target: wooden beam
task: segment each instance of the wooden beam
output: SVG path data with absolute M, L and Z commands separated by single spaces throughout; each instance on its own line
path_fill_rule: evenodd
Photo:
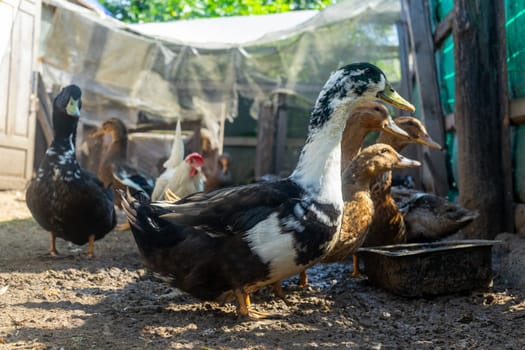
M 280 92 L 277 96 L 277 100 L 275 140 L 274 150 L 275 172 L 277 174 L 283 170 L 284 170 L 284 166 L 286 154 L 286 149 L 287 127 L 288 122 L 287 103 L 287 95 Z
M 470 238 L 494 238 L 499 232 L 513 232 L 511 150 L 510 143 L 507 69 L 506 62 L 505 12 L 504 1 L 485 1 L 457 0 L 455 4 L 454 51 L 456 82 L 455 86 L 456 96 L 455 109 L 458 146 L 458 181 L 461 204 L 467 208 L 479 210 L 480 216 L 464 230 Z
M 516 98 L 518 99 L 513 99 L 510 103 L 510 120 L 513 125 L 520 125 L 525 124 L 525 98 Z
M 445 125 L 446 131 L 454 131 L 455 129 L 455 114 L 453 113 L 451 113 L 445 116 Z
M 255 137 L 224 137 L 224 146 L 237 147 L 255 147 L 257 144 L 257 138 Z
M 413 88 L 412 86 L 413 72 L 411 71 L 409 59 L 410 55 L 410 43 L 408 27 L 406 20 L 399 20 L 396 24 L 399 46 L 399 54 L 401 70 L 401 82 L 399 91 L 402 96 L 409 101 L 413 101 Z M 403 176 L 410 176 L 414 179 L 416 188 L 421 188 L 421 169 L 417 168 L 407 168 L 405 169 L 400 169 L 396 170 L 396 175 Z M 414 159 L 422 159 L 423 156 L 422 147 L 408 147 L 404 150 L 403 154 L 409 158 Z M 397 115 L 408 115 L 408 113 L 399 109 Z
M 53 139 L 52 114 L 52 103 L 48 95 L 43 81 L 39 72 L 37 75 L 37 95 L 39 102 L 39 106 L 37 112 L 37 119 L 40 125 L 44 135 L 45 140 L 48 146 L 50 145 Z
M 271 101 L 265 101 L 261 103 L 258 116 L 257 135 L 256 153 L 255 162 L 255 177 L 258 178 L 266 174 L 274 173 L 273 164 L 273 148 L 275 128 L 273 108 L 273 105 Z
M 414 59 L 416 74 L 416 78 L 419 88 L 421 107 L 420 116 L 430 135 L 434 140 L 442 145 L 445 145 L 445 131 L 443 114 L 441 106 L 439 85 L 437 76 L 433 42 L 428 4 L 428 0 L 404 0 L 404 9 L 408 23 L 409 31 L 414 52 Z M 433 164 L 424 164 L 431 172 L 431 178 L 423 177 L 423 184 L 426 190 L 445 197 L 448 193 L 448 180 L 445 156 L 443 152 L 433 150 L 431 151 L 425 148 L 423 153 L 428 153 L 428 156 L 423 157 L 425 163 L 427 160 Z
M 433 35 L 433 41 L 435 47 L 440 47 L 444 40 L 452 33 L 454 21 L 454 12 L 452 9 L 443 20 L 437 25 Z
M 408 27 L 406 21 L 401 20 L 396 23 L 396 27 L 398 36 L 399 48 L 399 55 L 401 70 L 401 81 L 400 92 L 402 96 L 406 99 L 410 101 L 412 100 L 411 77 L 410 65 L 409 63 L 410 49 Z
M 224 137 L 224 146 L 237 147 L 256 147 L 258 142 L 256 137 Z M 303 146 L 305 142 L 305 138 L 295 138 L 291 139 L 289 137 L 286 141 L 286 147 L 296 147 L 298 148 Z

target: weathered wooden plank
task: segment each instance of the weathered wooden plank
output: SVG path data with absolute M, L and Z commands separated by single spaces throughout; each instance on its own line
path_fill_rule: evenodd
M 416 74 L 416 79 L 418 84 L 421 104 L 421 112 L 422 120 L 426 126 L 431 137 L 437 142 L 443 145 L 445 142 L 445 136 L 443 116 L 440 99 L 440 92 L 437 77 L 432 34 L 429 13 L 428 0 L 404 0 L 404 8 L 408 22 L 409 31 L 414 53 L 414 59 Z M 433 164 L 423 164 L 429 169 L 432 176 L 423 178 L 423 184 L 426 190 L 444 196 L 448 194 L 448 185 L 445 156 L 443 152 L 433 150 L 431 151 L 425 148 L 423 152 L 428 155 L 423 158 L 425 163 L 427 160 Z
M 31 177 L 33 169 L 34 147 L 34 138 L 36 122 L 36 86 L 34 82 L 33 71 L 39 66 L 35 59 L 38 48 L 38 40 L 40 24 L 40 2 L 31 2 L 22 0 L 17 2 L 7 1 L 0 2 L 0 19 L 2 19 L 0 39 L 0 77 L 3 82 L 0 87 L 3 87 L 0 98 L 0 153 L 4 155 L 0 160 L 0 189 L 15 188 L 22 188 L 24 183 Z
M 235 147 L 257 147 L 257 137 L 234 137 L 230 136 L 228 137 L 224 137 L 224 146 Z M 305 140 L 304 138 L 295 138 L 291 139 L 289 137 L 286 141 L 286 147 L 303 147 Z
M 510 105 L 510 120 L 513 125 L 518 125 L 525 124 L 525 98 L 519 98 L 511 100 Z
M 273 164 L 273 147 L 275 128 L 274 122 L 275 120 L 275 116 L 273 112 L 273 105 L 271 101 L 265 101 L 261 103 L 258 117 L 257 138 L 255 165 L 255 177 L 260 177 L 266 174 L 274 173 Z
M 237 147 L 255 147 L 257 144 L 257 138 L 255 137 L 233 137 L 229 136 L 231 137 L 224 137 L 224 146 Z
M 411 79 L 412 76 L 409 63 L 410 49 L 409 39 L 408 26 L 405 20 L 401 20 L 396 23 L 396 27 L 398 36 L 399 46 L 399 55 L 401 71 L 401 79 L 400 92 L 402 96 L 406 99 L 410 101 L 412 100 L 412 96 Z
M 413 74 L 411 71 L 409 59 L 410 55 L 410 43 L 408 30 L 408 26 L 405 19 L 396 22 L 396 26 L 398 35 L 399 47 L 399 54 L 401 70 L 401 82 L 399 91 L 401 95 L 409 101 L 413 100 L 412 91 L 412 80 Z M 408 168 L 404 169 L 397 169 L 394 174 L 402 177 L 411 176 L 414 180 L 416 188 L 421 188 L 421 169 L 417 168 Z M 422 147 L 407 147 L 403 152 L 403 154 L 412 159 L 422 159 Z M 397 115 L 409 115 L 409 112 L 398 110 Z
M 53 138 L 52 117 L 52 103 L 46 91 L 44 83 L 40 74 L 36 74 L 37 78 L 37 94 L 39 103 L 39 107 L 37 111 L 37 120 L 39 123 L 45 138 L 46 144 L 49 146 L 51 143 Z
M 287 94 L 277 94 L 276 128 L 275 142 L 274 149 L 275 173 L 279 174 L 284 168 L 286 153 L 287 123 L 288 125 L 287 100 Z
M 455 108 L 458 145 L 458 163 L 460 202 L 466 208 L 479 210 L 480 216 L 465 230 L 468 236 L 474 238 L 492 238 L 500 232 L 513 232 L 512 201 L 512 174 L 510 144 L 507 70 L 506 59 L 505 15 L 503 1 L 485 1 L 475 2 L 467 0 L 459 0 L 455 2 L 454 51 L 456 82 L 456 101 Z
M 454 131 L 455 129 L 455 114 L 453 113 L 451 113 L 445 116 L 445 127 L 447 131 Z

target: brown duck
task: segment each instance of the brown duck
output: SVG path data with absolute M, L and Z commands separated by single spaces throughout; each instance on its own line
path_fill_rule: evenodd
M 136 191 L 141 191 L 151 197 L 155 182 L 154 178 L 138 170 L 129 164 L 127 160 L 128 133 L 126 125 L 120 120 L 115 117 L 104 122 L 100 128 L 90 136 L 95 137 L 110 133 L 112 140 L 108 150 L 103 156 L 97 174 L 105 186 L 113 185 L 114 191 L 123 190 L 129 187 Z M 115 205 L 121 208 L 121 199 L 119 194 L 115 198 Z
M 403 216 L 391 195 L 392 172 L 388 171 L 381 174 L 372 181 L 371 190 L 371 194 L 375 209 L 374 216 L 363 246 L 367 247 L 402 243 L 406 241 L 405 230 L 405 224 Z M 398 138 L 386 133 L 381 133 L 376 142 L 390 145 L 398 152 L 402 151 L 407 145 L 414 143 L 422 144 L 435 149 L 441 149 L 441 146 L 431 139 L 423 125 L 417 118 L 407 116 L 395 118 L 395 123 L 408 134 L 411 138 Z M 352 276 L 360 276 L 358 259 L 355 254 L 353 258 L 354 267 Z
M 353 161 L 349 165 L 342 176 L 344 206 L 342 223 L 339 238 L 335 245 L 323 259 L 322 263 L 330 263 L 343 261 L 358 248 L 359 248 L 365 239 L 374 214 L 374 205 L 371 196 L 370 185 L 380 174 L 390 171 L 395 168 L 403 168 L 420 166 L 419 162 L 408 159 L 397 153 L 391 146 L 379 143 L 363 149 Z
M 397 204 L 404 219 L 406 230 L 405 232 L 406 242 L 410 243 L 425 242 L 432 242 L 446 237 L 453 234 L 462 229 L 479 216 L 478 212 L 470 210 L 449 201 L 447 199 L 433 194 L 412 190 L 392 188 L 392 196 Z

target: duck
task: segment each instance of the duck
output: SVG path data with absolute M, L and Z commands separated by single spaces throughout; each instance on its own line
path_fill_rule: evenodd
M 207 192 L 210 192 L 221 188 L 233 186 L 233 180 L 232 175 L 230 170 L 231 164 L 231 156 L 227 153 L 223 153 L 219 155 L 214 169 L 211 174 L 206 177 L 206 181 L 203 189 Z
M 111 142 L 108 148 L 103 155 L 98 169 L 97 174 L 105 186 L 112 185 L 116 194 L 118 190 L 124 190 L 129 186 L 135 191 L 140 191 L 150 197 L 153 191 L 155 183 L 155 179 L 151 176 L 140 171 L 127 162 L 128 131 L 124 122 L 117 118 L 112 118 L 103 122 L 102 126 L 90 135 L 93 139 L 107 134 L 111 135 Z M 115 196 L 115 205 L 121 209 L 121 204 L 120 195 Z
M 414 107 L 394 91 L 381 69 L 369 63 L 355 63 L 343 67 L 334 72 L 324 85 L 316 101 L 309 119 L 308 135 L 294 170 L 289 177 L 277 181 L 249 184 L 193 194 L 174 203 L 164 202 L 150 202 L 140 194 L 122 193 L 123 204 L 135 241 L 148 269 L 169 278 L 172 285 L 199 299 L 222 302 L 237 300 L 237 315 L 255 319 L 269 317 L 267 313 L 253 309 L 249 301 L 249 293 L 298 273 L 318 262 L 330 251 L 338 239 L 344 204 L 341 189 L 341 141 L 343 128 L 351 112 L 358 106 L 368 101 L 381 100 L 397 107 L 413 111 Z
M 383 104 L 374 101 L 364 103 L 355 108 L 349 116 L 344 129 L 341 144 L 341 169 L 344 171 L 360 151 L 364 140 L 370 133 L 380 131 L 386 134 L 391 134 L 398 138 L 409 138 L 408 134 L 395 123 L 388 110 Z M 307 272 L 304 271 L 299 274 L 298 286 L 303 289 L 308 283 Z M 282 291 L 281 284 L 279 283 L 273 286 L 277 296 L 284 300 L 286 300 Z
M 171 194 L 181 198 L 196 192 L 200 192 L 204 190 L 204 182 L 201 170 L 204 160 L 202 156 L 197 151 L 190 154 L 184 159 L 184 143 L 182 137 L 180 119 L 177 122 L 174 140 L 170 156 L 163 165 L 165 169 L 156 180 L 154 188 L 151 197 L 152 201 L 158 201 L 165 200 L 166 196 L 166 191 L 169 190 Z
M 366 237 L 362 245 L 364 247 L 398 244 L 406 242 L 406 230 L 404 218 L 391 194 L 392 180 L 392 172 L 388 171 L 377 176 L 372 182 L 371 188 L 372 198 L 375 209 L 374 216 Z M 425 127 L 417 118 L 409 116 L 403 116 L 394 119 L 395 123 L 409 135 L 409 138 L 400 138 L 388 133 L 381 132 L 375 142 L 391 145 L 397 152 L 401 152 L 407 145 L 415 143 L 427 146 L 431 148 L 441 150 L 442 146 L 433 140 L 429 135 Z M 357 277 L 361 276 L 358 255 L 353 254 L 353 269 L 352 276 Z
M 372 182 L 381 174 L 396 168 L 416 167 L 422 165 L 417 161 L 409 159 L 399 154 L 393 147 L 381 143 L 377 143 L 362 150 L 346 169 L 342 176 L 343 186 L 343 198 L 344 202 L 343 221 L 339 238 L 334 246 L 322 260 L 323 264 L 343 261 L 361 246 L 366 237 L 375 213 L 375 208 L 370 190 Z
M 478 211 L 468 209 L 454 203 L 443 197 L 434 194 L 413 190 L 403 189 L 392 187 L 392 195 L 398 206 L 400 211 L 403 216 L 406 228 L 405 235 L 407 243 L 414 243 L 431 242 L 441 240 L 457 232 L 465 227 L 479 216 Z
M 63 88 L 54 100 L 52 116 L 54 135 L 53 140 L 40 164 L 35 177 L 30 181 L 26 193 L 26 203 L 32 215 L 38 224 L 51 234 L 50 255 L 55 257 L 59 255 L 56 246 L 56 237 L 60 238 L 78 245 L 88 244 L 86 256 L 90 258 L 94 257 L 94 242 L 102 238 L 116 226 L 116 216 L 114 208 L 114 194 L 112 188 L 104 185 L 97 177 L 80 167 L 75 154 L 76 131 L 81 109 L 81 89 L 75 85 L 70 85 Z
M 380 132 L 384 134 L 389 135 L 396 139 L 409 140 L 409 135 L 395 123 L 388 110 L 383 104 L 376 102 L 369 102 L 363 104 L 355 109 L 349 117 L 345 126 L 341 143 L 342 156 L 341 157 L 341 171 L 344 172 L 346 168 L 359 152 L 366 137 L 373 132 Z

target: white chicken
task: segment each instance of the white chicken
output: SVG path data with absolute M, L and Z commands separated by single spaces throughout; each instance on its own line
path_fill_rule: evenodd
M 180 120 L 177 123 L 175 135 L 170 157 L 164 164 L 166 170 L 157 178 L 153 192 L 151 197 L 153 201 L 160 201 L 165 199 L 165 192 L 169 189 L 172 193 L 181 198 L 196 192 L 203 192 L 204 184 L 203 176 L 201 172 L 201 168 L 204 162 L 203 158 L 200 154 L 195 152 L 190 154 L 184 159 L 184 144 L 182 138 Z

